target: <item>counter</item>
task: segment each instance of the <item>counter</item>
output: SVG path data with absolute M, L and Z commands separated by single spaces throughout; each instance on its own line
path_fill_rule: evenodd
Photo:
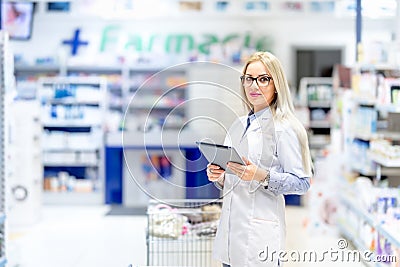
M 177 198 L 195 199 L 200 198 L 218 198 L 220 193 L 213 184 L 208 181 L 205 170 L 207 162 L 198 149 L 195 142 L 204 139 L 193 131 L 187 130 L 180 131 L 166 130 L 167 131 L 137 132 L 123 132 L 107 134 L 105 142 L 105 204 L 122 204 L 128 206 L 146 206 L 150 198 L 164 199 Z M 215 140 L 220 140 L 220 137 L 211 137 Z

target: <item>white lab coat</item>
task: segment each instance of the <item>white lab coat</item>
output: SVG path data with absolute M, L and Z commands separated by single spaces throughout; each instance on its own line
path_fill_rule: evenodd
M 285 236 L 285 202 L 282 194 L 276 194 L 260 185 L 258 181 L 244 181 L 232 174 L 226 174 L 223 189 L 223 203 L 222 212 L 218 229 L 214 244 L 213 253 L 214 258 L 233 267 L 278 266 L 278 253 L 284 250 Z M 225 145 L 230 145 L 236 148 L 240 154 L 245 156 L 252 162 L 263 168 L 283 173 L 283 161 L 285 166 L 285 170 L 299 177 L 308 177 L 302 170 L 301 157 L 295 157 L 290 153 L 285 153 L 285 146 L 298 142 L 296 150 L 300 149 L 297 138 L 290 126 L 279 123 L 273 123 L 272 115 L 268 107 L 253 121 L 244 135 L 243 135 L 247 122 L 247 115 L 236 120 L 231 127 L 225 139 Z M 292 138 L 296 140 L 278 140 L 282 138 Z M 287 157 L 282 161 L 281 156 Z M 279 152 L 286 155 L 278 155 Z M 268 251 L 268 257 L 265 256 Z

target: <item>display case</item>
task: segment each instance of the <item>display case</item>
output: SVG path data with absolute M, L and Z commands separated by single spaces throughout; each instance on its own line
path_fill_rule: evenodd
M 105 79 L 93 77 L 57 77 L 53 78 L 41 78 L 38 82 L 38 98 L 41 104 L 43 143 L 44 189 L 44 203 L 83 203 L 87 204 L 94 203 L 100 204 L 104 202 L 103 182 L 104 178 L 104 155 L 104 124 L 106 97 L 105 96 L 107 84 Z
M 392 88 L 400 84 L 400 79 L 397 77 L 385 77 L 380 69 L 374 69 L 370 66 L 366 69 L 359 66 L 353 70 L 352 89 L 343 89 L 341 100 L 342 114 L 342 126 L 344 146 L 346 153 L 359 160 L 351 162 L 350 168 L 361 175 L 374 178 L 377 183 L 383 178 L 390 178 L 390 186 L 397 186 L 400 182 L 399 162 L 400 156 L 396 148 L 400 143 L 400 132 L 398 128 L 400 124 L 399 116 L 400 112 L 400 107 L 390 95 L 392 94 Z
M 183 125 L 187 114 L 186 106 L 182 105 L 188 97 L 187 90 L 187 66 L 165 66 L 130 65 L 123 63 L 118 66 L 65 65 L 54 65 L 46 64 L 34 66 L 16 65 L 15 72 L 19 94 L 24 95 L 28 98 L 35 98 L 37 85 L 37 81 L 42 78 L 60 76 L 87 78 L 103 78 L 107 81 L 106 100 L 105 106 L 106 110 L 105 132 L 116 132 L 122 130 L 136 130 L 144 125 L 144 120 L 151 127 L 156 127 L 160 126 L 168 128 L 178 128 Z M 128 116 L 125 116 L 127 111 Z
M 333 97 L 333 83 L 332 78 L 322 77 L 303 77 L 300 81 L 300 94 L 306 107 L 308 108 L 309 117 L 308 124 L 305 125 L 309 133 L 309 142 L 311 150 L 314 151 L 313 156 L 318 155 L 317 151 L 324 149 L 331 141 L 331 108 Z
M 16 89 L 18 94 L 25 99 L 36 99 L 37 82 L 40 78 L 55 77 L 60 75 L 61 71 L 60 66 L 52 64 L 41 65 L 33 66 L 20 65 L 16 64 L 14 70 L 14 74 L 16 81 Z
M 340 200 L 338 221 L 339 231 L 361 251 L 372 251 L 373 261 L 366 262 L 368 266 L 397 266 L 400 249 L 399 222 L 398 212 L 399 208 L 400 162 L 400 132 L 396 126 L 400 124 L 399 117 L 400 107 L 391 96 L 393 87 L 400 83 L 399 77 L 388 75 L 399 72 L 384 70 L 379 66 L 367 65 L 369 66 L 357 65 L 351 69 L 351 88 L 334 88 L 339 99 L 341 128 L 343 140 L 344 155 L 349 159 L 346 163 L 344 177 L 352 177 L 352 183 L 344 183 L 340 191 Z
M 124 100 L 127 90 L 127 86 L 125 82 L 125 78 L 127 75 L 127 70 L 125 66 L 107 66 L 109 67 L 101 66 L 75 65 L 73 66 L 68 66 L 66 69 L 66 75 L 69 77 L 87 77 L 104 78 L 107 82 L 107 102 L 106 109 L 110 111 L 110 112 L 115 111 L 121 113 L 123 113 L 125 109 Z
M 371 188 L 368 192 L 370 193 L 368 205 L 360 195 L 363 196 L 364 190 L 350 190 L 348 185 L 342 189 L 342 193 L 339 200 L 341 205 L 338 212 L 338 227 L 342 235 L 352 242 L 358 250 L 364 253 L 361 258 L 367 266 L 374 266 L 378 267 L 387 266 L 396 266 L 400 253 L 399 219 L 396 212 L 396 202 L 400 193 L 398 189 L 394 189 L 388 190 L 380 188 Z
M 165 129 L 178 129 L 183 126 L 187 117 L 186 112 L 187 102 L 186 104 L 188 87 L 187 86 L 186 67 L 177 66 L 166 68 L 130 68 L 127 82 L 128 86 L 128 94 L 125 99 L 126 103 L 126 111 L 125 120 L 128 124 L 128 130 L 137 131 L 143 131 L 142 126 L 148 129 L 157 127 Z M 130 120 L 131 119 L 134 115 L 134 119 Z

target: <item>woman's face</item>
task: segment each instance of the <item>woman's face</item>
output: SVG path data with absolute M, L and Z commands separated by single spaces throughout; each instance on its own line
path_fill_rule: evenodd
M 270 105 L 270 104 L 274 98 L 275 90 L 274 82 L 270 73 L 261 61 L 255 61 L 248 65 L 244 76 L 247 77 L 248 83 L 251 81 L 251 78 L 256 78 L 258 77 L 257 81 L 253 80 L 251 85 L 247 86 L 244 84 L 244 88 L 247 99 L 252 104 L 254 108 L 254 113 L 265 108 Z

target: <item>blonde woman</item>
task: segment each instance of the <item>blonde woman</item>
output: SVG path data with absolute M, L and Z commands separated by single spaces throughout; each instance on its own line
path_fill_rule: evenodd
M 245 101 L 250 110 L 248 116 L 238 118 L 231 127 L 225 139 L 225 144 L 235 147 L 243 157 L 246 164 L 228 163 L 228 167 L 234 174 L 228 174 L 218 166 L 211 164 L 207 166 L 208 179 L 214 182 L 223 192 L 223 207 L 214 247 L 213 256 L 225 266 L 237 267 L 254 266 L 282 266 L 282 258 L 285 240 L 285 209 L 284 194 L 304 194 L 310 188 L 310 179 L 312 175 L 312 164 L 308 144 L 307 134 L 303 126 L 294 114 L 294 109 L 287 80 L 279 60 L 272 54 L 268 52 L 257 52 L 251 56 L 245 64 L 240 78 Z

